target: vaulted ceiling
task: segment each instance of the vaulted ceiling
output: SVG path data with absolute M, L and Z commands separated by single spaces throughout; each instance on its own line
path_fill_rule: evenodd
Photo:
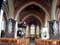
M 58 0 L 57 3 L 57 7 L 60 8 L 60 0 Z
M 14 0 L 14 4 L 15 14 L 20 8 L 20 7 L 24 5 L 29 3 L 30 2 L 36 2 L 43 6 L 45 9 L 46 7 L 46 10 L 50 13 L 51 6 L 52 4 L 52 0 Z
M 14 10 L 14 16 L 16 13 L 20 8 L 22 6 L 29 3 L 30 2 L 34 2 L 38 3 L 44 7 L 49 13 L 50 15 L 52 3 L 53 0 L 13 0 Z M 60 0 L 57 0 L 57 7 L 60 8 Z M 9 6 L 7 6 L 7 10 L 8 10 Z M 9 11 L 7 11 L 7 12 L 8 12 Z M 7 13 L 6 12 L 6 14 L 7 14 Z

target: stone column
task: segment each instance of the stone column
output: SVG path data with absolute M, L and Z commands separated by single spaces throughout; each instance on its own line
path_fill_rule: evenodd
M 0 38 L 1 36 L 2 24 L 3 13 L 3 9 L 1 9 L 0 16 Z
M 53 0 L 52 2 L 51 13 L 51 20 L 55 20 L 56 19 L 55 15 L 56 16 L 55 14 L 56 10 L 57 0 Z
M 14 4 L 13 6 L 13 0 L 8 0 L 9 10 L 9 18 L 15 19 L 14 18 L 14 6 L 13 8 Z
M 16 20 L 15 28 L 15 32 L 14 37 L 17 38 L 17 34 L 18 28 L 18 22 Z
M 41 38 L 44 39 L 49 39 L 49 26 L 48 22 L 49 18 L 49 15 L 45 14 L 45 22 L 44 26 L 41 30 Z
M 53 0 L 52 2 L 51 13 L 51 20 L 49 22 L 50 34 L 50 38 L 56 38 L 52 35 L 54 35 L 54 30 L 55 32 L 54 28 L 55 28 L 57 24 L 56 21 L 56 12 L 57 0 Z M 56 22 L 56 25 L 55 24 Z
M 2 4 L 1 5 L 0 16 L 0 38 L 1 36 L 1 31 L 4 30 L 4 26 L 2 25 L 4 25 L 3 14 L 6 7 L 6 0 L 3 0 Z M 3 22 L 3 23 L 2 24 L 2 22 Z
M 39 39 L 39 37 L 40 29 L 38 24 L 36 27 L 36 34 Z
M 45 23 L 44 27 L 47 27 L 48 29 L 48 22 L 49 18 L 47 14 L 45 14 Z
M 27 24 L 26 29 L 26 33 L 25 37 L 29 37 L 29 26 Z
M 59 21 L 59 36 L 60 34 L 60 19 Z

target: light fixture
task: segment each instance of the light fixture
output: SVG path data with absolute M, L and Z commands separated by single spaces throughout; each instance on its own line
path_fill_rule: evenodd
M 2 0 L 5 1 L 7 0 Z

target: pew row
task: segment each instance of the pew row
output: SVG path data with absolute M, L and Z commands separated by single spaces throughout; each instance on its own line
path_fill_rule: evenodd
M 0 45 L 29 45 L 29 39 L 24 39 L 26 38 L 21 39 L 17 39 L 9 38 L 0 38 Z
M 38 45 L 60 45 L 60 40 L 45 40 L 39 39 L 35 39 L 35 44 Z

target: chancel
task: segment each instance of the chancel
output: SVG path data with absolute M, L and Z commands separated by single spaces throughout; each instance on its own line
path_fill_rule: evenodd
M 0 4 L 0 45 L 60 45 L 60 0 L 2 0 Z

